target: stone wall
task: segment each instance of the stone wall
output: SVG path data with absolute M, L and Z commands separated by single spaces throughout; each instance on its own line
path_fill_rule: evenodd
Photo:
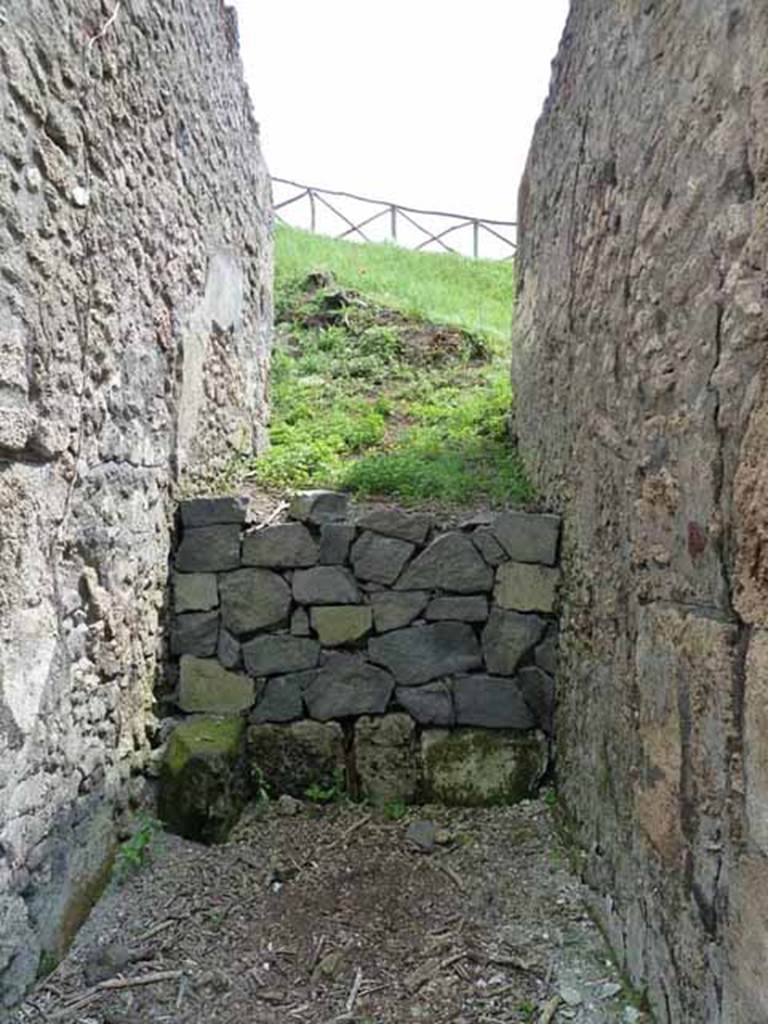
M 219 1 L 127 0 L 116 6 L 92 0 L 28 0 L 0 4 L 0 727 L 0 1006 L 13 1000 L 35 975 L 41 952 L 60 953 L 99 884 L 113 843 L 112 808 L 130 797 L 147 755 L 169 550 L 171 490 L 221 468 L 236 447 L 260 443 L 271 315 L 268 181 L 238 57 L 235 15 Z
M 768 776 L 765 747 L 768 688 L 768 369 L 766 280 L 768 198 L 767 87 L 768 6 L 731 0 L 576 0 L 571 11 L 519 194 L 520 237 L 514 371 L 519 433 L 533 477 L 547 500 L 564 513 L 563 680 L 557 720 L 560 788 L 613 942 L 637 985 L 646 985 L 660 1022 L 742 1022 L 768 1020 L 768 834 Z
M 255 529 L 245 526 L 246 506 L 236 499 L 197 499 L 181 503 L 181 538 L 174 562 L 171 650 L 180 660 L 174 703 L 193 718 L 172 741 L 161 805 L 168 820 L 186 834 L 197 835 L 200 827 L 185 822 L 187 800 L 197 803 L 196 786 L 178 783 L 182 745 L 193 754 L 193 737 L 211 738 L 196 716 L 247 716 L 247 762 L 271 792 L 303 796 L 307 787 L 336 785 L 340 776 L 353 794 L 379 801 L 427 799 L 466 804 L 509 801 L 534 792 L 546 769 L 553 707 L 560 521 L 557 516 L 509 512 L 448 531 L 436 531 L 430 515 L 384 507 L 350 512 L 345 495 L 312 491 L 294 498 L 289 511 L 290 521 Z

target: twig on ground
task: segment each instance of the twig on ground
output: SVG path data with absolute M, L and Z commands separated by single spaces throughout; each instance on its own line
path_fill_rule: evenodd
M 546 1003 L 542 1009 L 542 1012 L 538 1019 L 537 1024 L 551 1024 L 561 1002 L 561 999 L 559 995 L 555 995 Z
M 358 967 L 356 970 L 354 980 L 346 1002 L 346 1013 L 351 1014 L 358 996 L 363 977 L 362 969 Z
M 268 526 L 278 518 L 289 506 L 289 502 L 281 502 L 267 517 L 257 524 L 254 525 L 257 530 Z

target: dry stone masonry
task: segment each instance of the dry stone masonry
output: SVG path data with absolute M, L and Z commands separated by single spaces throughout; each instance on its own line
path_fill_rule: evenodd
M 156 730 L 152 698 L 161 652 L 173 491 L 217 471 L 239 447 L 262 443 L 271 318 L 270 190 L 251 107 L 242 79 L 234 14 L 218 0 L 104 3 L 93 0 L 0 2 L 0 1007 L 14 1001 L 35 977 L 42 955 L 59 956 L 102 883 L 114 845 L 113 813 L 141 795 L 143 769 Z M 193 585 L 180 604 L 204 610 L 207 599 Z M 205 610 L 196 626 L 199 649 L 206 649 Z M 239 526 L 232 539 L 239 559 Z
M 768 481 L 768 68 L 768 3 L 742 0 L 579 0 L 573 4 L 553 74 L 550 95 L 536 131 L 520 193 L 514 357 L 518 433 L 538 490 L 564 516 L 562 677 L 557 720 L 559 785 L 604 923 L 634 983 L 645 988 L 661 1024 L 753 1024 L 768 1020 Z
M 344 494 L 311 491 L 292 500 L 288 522 L 253 529 L 246 525 L 246 503 L 234 498 L 189 500 L 180 504 L 181 536 L 173 566 L 171 652 L 178 661 L 177 707 L 190 716 L 174 730 L 162 769 L 161 809 L 167 820 L 186 835 L 223 838 L 235 817 L 245 764 L 253 787 L 302 797 L 307 787 L 345 784 L 361 795 L 378 801 L 431 799 L 463 804 L 509 801 L 534 792 L 547 766 L 553 717 L 560 520 L 557 516 L 509 510 L 488 522 L 436 533 L 430 515 L 384 507 L 362 512 L 350 510 Z M 209 797 L 221 779 L 217 801 Z

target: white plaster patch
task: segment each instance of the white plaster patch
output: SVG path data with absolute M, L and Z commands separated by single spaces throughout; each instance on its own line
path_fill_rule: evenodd
M 14 640 L 0 655 L 0 674 L 3 697 L 19 728 L 27 738 L 39 716 L 40 707 L 51 669 L 57 644 L 57 627 L 55 614 L 51 605 L 46 602 L 35 607 L 20 610 L 13 616 L 9 634 Z

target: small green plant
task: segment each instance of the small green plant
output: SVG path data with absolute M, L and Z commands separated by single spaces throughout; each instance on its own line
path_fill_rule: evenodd
M 518 1006 L 518 1012 L 523 1015 L 522 1017 L 522 1021 L 529 1022 L 534 1020 L 534 1016 L 537 1012 L 537 1008 L 535 1004 L 527 1000 Z
M 558 805 L 558 800 L 556 791 L 552 788 L 549 788 L 544 794 L 543 798 L 546 805 L 550 808 L 554 808 Z
M 59 963 L 58 957 L 52 952 L 48 950 L 43 950 L 40 955 L 37 974 L 37 979 L 42 979 L 47 977 L 55 970 Z
M 385 818 L 392 821 L 399 821 L 407 814 L 407 806 L 402 799 L 395 799 L 385 803 L 383 807 L 383 813 Z
M 113 872 L 113 876 L 119 885 L 124 883 L 129 875 L 141 869 L 150 858 L 161 834 L 163 826 L 161 822 L 147 814 L 140 814 L 137 819 L 137 825 L 132 835 L 120 845 L 117 851 Z
M 333 780 L 329 785 L 324 785 L 319 782 L 314 782 L 307 787 L 304 791 L 305 797 L 312 802 L 316 803 L 325 804 L 338 801 L 345 794 L 345 786 L 344 773 L 342 769 L 336 767 L 333 774 Z
M 256 803 L 261 804 L 268 803 L 270 799 L 270 794 L 269 787 L 262 769 L 257 765 L 253 765 L 251 769 L 251 781 Z

